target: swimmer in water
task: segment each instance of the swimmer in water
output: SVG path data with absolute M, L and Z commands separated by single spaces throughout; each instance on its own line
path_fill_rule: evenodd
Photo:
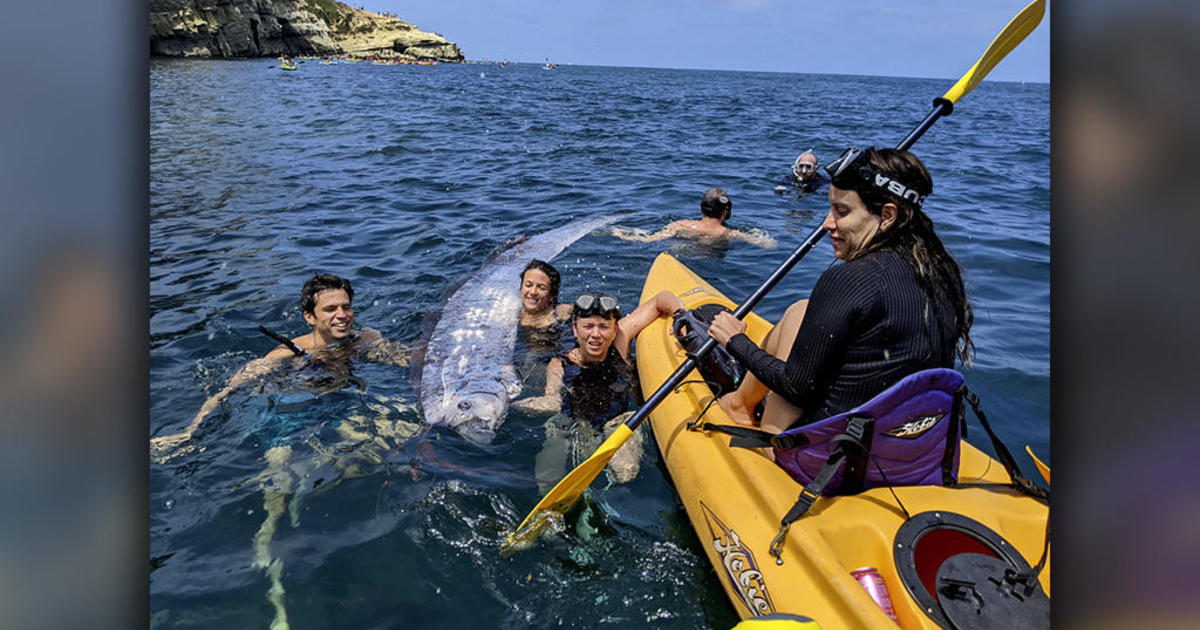
M 235 390 L 275 370 L 297 355 L 303 353 L 326 369 L 344 372 L 347 361 L 352 357 L 360 355 L 369 360 L 403 366 L 408 364 L 408 351 L 384 339 L 377 330 L 366 328 L 357 331 L 351 330 L 354 319 L 352 303 L 353 289 L 349 280 L 328 274 L 318 274 L 306 282 L 301 293 L 301 305 L 304 318 L 311 328 L 309 333 L 296 337 L 274 348 L 263 357 L 250 362 L 235 374 L 224 388 L 206 400 L 185 431 L 151 439 L 151 446 L 154 453 L 161 455 L 187 442 L 206 417 Z
M 653 242 L 671 238 L 692 238 L 716 244 L 722 244 L 734 241 L 743 241 L 767 249 L 776 247 L 776 241 L 764 232 L 760 234 L 744 232 L 727 227 L 725 224 L 731 215 L 732 203 L 727 193 L 722 188 L 710 188 L 703 196 L 700 205 L 702 216 L 699 220 L 681 220 L 672 222 L 653 234 L 619 227 L 613 227 L 612 235 L 625 240 L 639 242 Z
M 540 491 L 544 494 L 565 475 L 568 459 L 580 460 L 589 454 L 626 419 L 635 407 L 638 386 L 631 355 L 632 340 L 653 321 L 685 307 L 672 293 L 663 291 L 651 298 L 623 318 L 615 296 L 593 292 L 584 292 L 574 302 L 572 322 L 576 343 L 574 348 L 552 359 L 548 368 L 545 390 L 542 395 L 515 401 L 513 407 L 531 414 L 552 416 L 545 426 L 546 436 L 542 450 L 535 459 L 535 474 Z M 619 449 L 610 464 L 611 475 L 616 483 L 624 483 L 637 476 L 642 449 L 641 434 L 636 434 Z
M 558 292 L 561 279 L 559 272 L 551 265 L 541 260 L 533 259 L 522 272 L 521 277 L 520 293 L 522 306 L 519 323 L 522 328 L 541 329 L 557 326 L 559 322 L 569 321 L 572 310 L 571 305 L 558 304 Z
M 322 390 L 341 389 L 349 380 L 349 361 L 355 357 L 404 367 L 408 365 L 408 352 L 383 338 L 378 331 L 367 328 L 354 331 L 353 289 L 349 280 L 328 274 L 318 274 L 307 280 L 301 292 L 302 313 L 312 331 L 290 340 L 262 330 L 282 343 L 263 357 L 250 362 L 235 374 L 226 387 L 206 401 L 184 432 L 154 438 L 151 442 L 155 460 L 161 463 L 194 449 L 187 442 L 206 416 L 237 388 L 275 371 L 296 357 L 306 357 L 299 365 L 319 371 L 322 375 L 315 380 Z M 254 537 L 252 546 L 254 566 L 265 570 L 271 584 L 267 597 L 275 612 L 270 629 L 285 630 L 289 628 L 284 601 L 282 558 L 271 556 L 270 545 L 282 514 L 290 509 L 293 527 L 299 524 L 298 491 L 305 475 L 296 471 L 307 469 L 310 475 L 325 465 L 332 465 L 336 476 L 357 474 L 357 458 L 376 464 L 382 459 L 376 452 L 353 448 L 325 448 L 311 440 L 307 443 L 320 455 L 312 460 L 292 463 L 292 445 L 284 443 L 271 446 L 264 454 L 266 469 L 251 479 L 261 482 L 265 517 Z M 417 425 L 388 418 L 387 404 L 372 404 L 370 418 L 350 416 L 335 429 L 347 445 L 376 443 L 382 453 L 395 448 L 384 439 L 403 440 L 415 434 Z
M 791 191 L 805 194 L 815 192 L 830 181 L 818 171 L 819 161 L 815 153 L 810 149 L 799 155 L 792 165 L 792 173 L 774 187 L 774 192 L 782 194 Z

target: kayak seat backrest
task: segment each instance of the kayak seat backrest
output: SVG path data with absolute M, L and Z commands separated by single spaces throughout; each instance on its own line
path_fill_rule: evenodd
M 845 468 L 834 475 L 820 493 L 827 495 L 845 494 L 885 485 L 952 485 L 957 479 L 962 408 L 959 392 L 964 380 L 962 375 L 952 369 L 938 368 L 918 372 L 908 376 L 864 404 L 850 411 L 786 431 L 776 438 L 775 454 L 777 463 L 797 482 L 807 486 L 816 478 L 840 443 L 834 439 L 846 433 L 852 418 L 867 418 L 872 420 L 868 444 L 868 453 L 862 475 L 862 488 L 844 487 Z

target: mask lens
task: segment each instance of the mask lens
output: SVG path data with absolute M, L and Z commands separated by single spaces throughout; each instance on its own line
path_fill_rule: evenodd
M 597 315 L 607 317 L 614 316 L 619 313 L 619 307 L 617 299 L 611 295 L 588 292 L 580 295 L 575 302 L 575 318 L 589 317 Z
M 826 169 L 830 176 L 833 183 L 839 187 L 844 188 L 848 187 L 838 183 L 838 179 L 844 174 L 848 174 L 850 166 L 857 162 L 859 157 L 863 154 L 862 150 L 851 148 L 847 148 L 839 158 L 828 165 Z

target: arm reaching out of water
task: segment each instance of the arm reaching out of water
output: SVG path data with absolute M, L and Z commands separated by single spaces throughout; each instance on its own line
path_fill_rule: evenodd
M 774 249 L 777 245 L 776 241 L 764 230 L 755 228 L 745 232 L 734 230 L 730 230 L 730 238 L 736 240 L 741 240 L 750 244 L 766 249 Z
M 662 291 L 640 305 L 626 316 L 619 320 L 614 346 L 625 360 L 629 361 L 629 350 L 633 339 L 645 328 L 659 317 L 672 315 L 675 311 L 685 309 L 679 298 L 667 291 Z
M 757 228 L 744 232 L 713 223 L 706 225 L 701 222 L 684 220 L 671 223 L 654 233 L 648 233 L 642 230 L 617 227 L 612 228 L 612 235 L 623 240 L 646 243 L 659 241 L 671 238 L 691 238 L 713 242 L 742 241 L 766 249 L 776 248 L 776 241 L 765 231 Z
M 207 399 L 185 430 L 178 433 L 156 437 L 151 440 L 151 449 L 154 456 L 159 457 L 189 440 L 206 417 L 227 397 L 237 388 L 268 373 L 281 364 L 283 360 L 293 356 L 293 352 L 281 344 L 265 356 L 248 363 L 235 373 L 223 389 Z
M 562 408 L 561 390 L 563 379 L 563 366 L 561 358 L 555 357 L 547 364 L 546 385 L 543 395 L 514 401 L 511 406 L 533 415 L 552 415 L 560 412 Z
M 674 222 L 652 234 L 636 228 L 629 229 L 618 226 L 612 228 L 612 235 L 623 240 L 629 241 L 646 243 L 659 241 L 674 237 L 679 235 L 679 222 Z

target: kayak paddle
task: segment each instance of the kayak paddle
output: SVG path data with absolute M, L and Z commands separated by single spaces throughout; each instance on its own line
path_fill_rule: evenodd
M 624 424 L 618 427 L 589 458 L 569 473 L 545 495 L 516 529 L 508 534 L 500 550 L 505 554 L 525 547 L 533 542 L 549 522 L 544 512 L 566 513 L 606 466 L 619 448 L 632 436 L 633 432 L 665 398 L 718 343 L 711 336 L 694 355 L 690 355 Z M 896 148 L 906 151 L 941 117 L 952 113 L 954 103 L 978 85 L 987 74 L 1040 23 L 1045 7 L 1045 0 L 1034 0 L 1017 15 L 993 41 L 981 57 L 943 97 L 935 98 L 933 110 Z M 820 226 L 809 236 L 733 314 L 739 320 L 744 318 L 828 231 Z
M 1032 449 L 1029 445 L 1026 445 L 1026 451 L 1033 460 L 1039 472 L 1048 485 L 1050 483 L 1050 467 L 1040 460 L 1034 453 Z

